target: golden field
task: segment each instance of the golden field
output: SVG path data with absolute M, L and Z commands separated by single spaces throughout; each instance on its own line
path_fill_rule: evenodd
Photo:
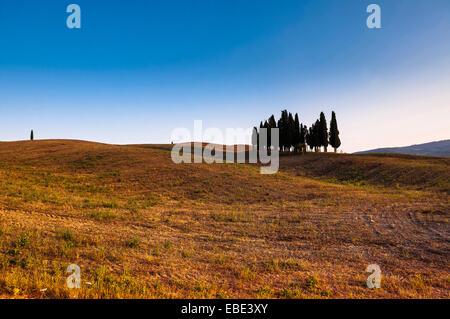
M 174 164 L 170 157 L 170 145 L 135 145 L 121 146 L 70 140 L 41 140 L 0 143 L 0 297 L 5 298 L 448 298 L 450 290 L 450 238 L 449 225 L 450 159 L 396 155 L 311 154 L 281 157 L 280 173 L 261 176 L 258 166 L 245 164 Z M 382 274 L 381 289 L 367 289 L 365 268 L 370 264 L 379 264 Z M 73 262 L 81 267 L 82 289 L 66 288 L 67 266 Z

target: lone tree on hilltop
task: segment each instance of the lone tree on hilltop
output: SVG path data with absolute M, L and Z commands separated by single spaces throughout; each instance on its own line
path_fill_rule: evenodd
M 34 140 L 34 133 L 32 128 L 30 135 L 30 140 Z
M 334 149 L 335 154 L 337 151 L 337 147 L 338 149 L 341 144 L 341 142 L 339 138 L 339 132 L 337 123 L 336 116 L 334 111 L 332 111 L 332 116 L 330 124 L 330 130 L 329 143 Z

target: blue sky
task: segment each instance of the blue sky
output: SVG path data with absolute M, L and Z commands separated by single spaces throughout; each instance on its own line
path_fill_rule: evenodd
M 343 150 L 349 152 L 384 146 L 399 146 L 450 138 L 448 120 L 450 113 L 450 0 L 381 0 L 211 1 L 66 1 L 0 0 L 0 140 L 26 140 L 32 127 L 37 138 L 71 138 L 113 143 L 168 143 L 174 127 L 193 128 L 193 120 L 203 120 L 203 127 L 252 127 L 272 114 L 279 116 L 281 108 L 298 113 L 302 122 L 310 126 L 323 110 L 329 119 L 331 110 L 336 110 Z M 366 8 L 372 2 L 381 6 L 382 29 L 368 29 L 366 25 Z M 81 29 L 67 29 L 66 24 L 66 6 L 76 2 L 81 8 Z

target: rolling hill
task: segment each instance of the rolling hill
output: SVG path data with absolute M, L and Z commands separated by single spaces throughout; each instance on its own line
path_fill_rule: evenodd
M 401 155 L 308 154 L 303 156 L 282 156 L 280 173 L 262 176 L 256 164 L 174 164 L 170 158 L 170 147 L 162 145 L 124 146 L 69 140 L 36 140 L 0 143 L 0 296 L 12 298 L 350 298 L 447 298 L 450 287 L 448 265 L 450 246 L 448 189 L 450 172 L 448 159 Z M 366 266 L 377 263 L 382 271 L 382 289 L 371 290 L 366 287 Z M 82 289 L 69 290 L 66 286 L 66 267 L 73 262 L 81 267 Z

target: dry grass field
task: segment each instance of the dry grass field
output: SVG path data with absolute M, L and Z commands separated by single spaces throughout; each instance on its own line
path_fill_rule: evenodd
M 260 175 L 257 165 L 239 164 L 173 164 L 168 147 L 163 145 L 119 146 L 68 140 L 43 140 L 0 143 L 0 296 L 4 298 L 450 298 L 450 242 L 449 221 L 450 159 L 393 155 L 308 154 L 304 156 L 281 156 L 281 171 L 274 175 Z M 365 267 L 374 263 L 382 267 L 381 289 L 367 289 Z M 66 268 L 72 262 L 81 266 L 82 289 L 66 288 Z

